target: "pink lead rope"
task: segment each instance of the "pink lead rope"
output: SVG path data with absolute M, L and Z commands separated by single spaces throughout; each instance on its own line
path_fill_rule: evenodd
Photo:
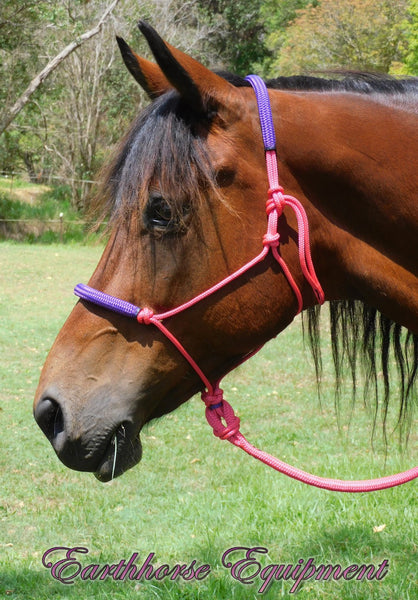
M 297 313 L 301 312 L 303 305 L 302 295 L 287 266 L 279 252 L 280 236 L 277 229 L 279 219 L 286 205 L 293 209 L 297 219 L 299 257 L 302 271 L 320 304 L 324 303 L 324 294 L 315 272 L 311 257 L 308 220 L 304 208 L 296 198 L 285 194 L 279 183 L 275 136 L 267 88 L 261 78 L 252 74 L 246 78 L 254 88 L 257 98 L 262 132 L 265 149 L 268 179 L 270 188 L 266 205 L 267 220 L 267 231 L 263 238 L 263 248 L 257 256 L 242 267 L 218 283 L 189 301 L 171 310 L 156 315 L 148 308 L 140 308 L 130 303 L 82 284 L 76 286 L 74 292 L 78 297 L 123 315 L 137 319 L 139 323 L 146 325 L 153 324 L 170 340 L 189 363 L 203 382 L 206 389 L 201 395 L 206 407 L 206 419 L 213 429 L 214 435 L 221 439 L 225 439 L 265 464 L 286 475 L 309 485 L 333 491 L 346 492 L 369 492 L 401 485 L 418 477 L 418 466 L 402 473 L 372 480 L 348 481 L 319 477 L 305 472 L 286 463 L 260 450 L 249 443 L 240 431 L 240 420 L 235 414 L 229 403 L 224 399 L 219 380 L 213 383 L 209 380 L 181 343 L 165 326 L 162 321 L 183 311 L 229 284 L 264 259 L 270 250 L 284 273 L 296 297 L 298 308 Z M 241 365 L 261 348 L 258 348 L 241 359 Z

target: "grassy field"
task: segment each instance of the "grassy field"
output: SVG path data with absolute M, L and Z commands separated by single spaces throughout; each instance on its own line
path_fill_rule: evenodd
M 0 365 L 0 598 L 16 600 L 140 599 L 183 600 L 250 600 L 261 598 L 392 600 L 411 600 L 417 597 L 417 505 L 415 484 L 372 494 L 344 495 L 309 488 L 272 471 L 225 442 L 215 439 L 206 423 L 201 401 L 196 397 L 174 413 L 147 427 L 143 435 L 144 456 L 141 464 L 110 484 L 99 484 L 92 475 L 70 471 L 60 463 L 32 418 L 32 399 L 47 351 L 75 301 L 71 291 L 75 283 L 88 280 L 102 250 L 98 247 L 24 245 L 0 243 L 0 337 L 2 359 Z M 377 433 L 373 451 L 370 442 L 371 418 L 360 400 L 351 419 L 349 404 L 341 409 L 341 426 L 339 431 L 334 408 L 331 372 L 325 378 L 322 401 L 318 402 L 309 352 L 303 349 L 300 322 L 296 322 L 259 354 L 225 381 L 226 396 L 241 417 L 242 431 L 254 444 L 302 468 L 324 475 L 342 478 L 365 478 L 393 473 L 417 463 L 416 437 L 411 439 L 408 455 L 398 454 L 396 437 L 390 438 L 386 457 Z M 162 564 L 208 566 L 191 579 L 93 580 L 76 577 L 73 584 L 59 582 L 42 563 L 43 554 L 52 547 L 86 547 L 90 553 L 76 555 L 82 566 L 116 564 L 137 552 L 137 568 L 150 556 L 155 569 Z M 311 558 L 318 565 L 382 565 L 382 579 L 308 580 L 291 593 L 295 580 L 274 580 L 263 594 L 259 591 L 273 564 L 305 564 Z M 268 549 L 268 554 L 256 554 L 262 569 L 255 577 L 256 565 L 241 572 L 241 578 L 248 577 L 248 583 L 238 580 L 239 567 L 234 571 L 221 564 L 224 552 L 237 547 Z M 244 557 L 242 549 L 227 557 L 235 564 Z M 54 554 L 54 563 L 64 558 L 64 550 Z M 75 567 L 61 572 L 62 578 L 76 572 Z

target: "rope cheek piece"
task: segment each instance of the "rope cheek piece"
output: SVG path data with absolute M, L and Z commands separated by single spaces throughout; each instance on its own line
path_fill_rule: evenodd
M 220 384 L 221 380 L 211 382 L 181 343 L 163 324 L 164 320 L 185 310 L 224 287 L 263 260 L 270 251 L 279 264 L 295 295 L 298 307 L 297 314 L 303 310 L 302 295 L 293 277 L 279 252 L 280 236 L 277 229 L 279 219 L 285 206 L 292 208 L 295 213 L 298 225 L 298 243 L 300 264 L 304 276 L 312 288 L 318 303 L 324 304 L 324 294 L 315 272 L 311 257 L 308 219 L 302 204 L 295 198 L 285 194 L 279 182 L 275 134 L 268 92 L 265 84 L 262 79 L 255 75 L 251 75 L 246 78 L 254 89 L 257 98 L 261 129 L 264 145 L 267 171 L 270 188 L 266 205 L 267 221 L 267 231 L 263 238 L 263 248 L 257 256 L 242 267 L 213 286 L 180 306 L 160 314 L 155 314 L 148 308 L 140 308 L 130 303 L 82 284 L 78 284 L 73 292 L 82 299 L 128 317 L 137 319 L 140 324 L 156 326 L 179 351 L 199 376 L 205 387 L 201 397 L 206 406 L 206 419 L 213 429 L 214 435 L 221 439 L 225 439 L 272 468 L 297 480 L 313 486 L 339 492 L 370 492 L 403 484 L 418 477 L 418 466 L 402 473 L 372 480 L 348 481 L 318 477 L 291 466 L 251 445 L 240 431 L 240 421 L 229 404 L 224 398 Z M 258 348 L 241 359 L 241 365 L 261 348 Z

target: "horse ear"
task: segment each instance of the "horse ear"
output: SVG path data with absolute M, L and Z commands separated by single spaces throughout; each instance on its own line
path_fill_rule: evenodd
M 117 42 L 124 62 L 129 71 L 152 100 L 167 92 L 172 86 L 157 65 L 146 59 L 141 57 L 134 53 L 125 40 L 117 36 Z
M 163 75 L 187 102 L 194 111 L 208 114 L 222 106 L 231 106 L 236 90 L 234 86 L 221 77 L 205 67 L 196 60 L 165 42 L 149 24 L 141 20 L 137 25 L 145 37 Z

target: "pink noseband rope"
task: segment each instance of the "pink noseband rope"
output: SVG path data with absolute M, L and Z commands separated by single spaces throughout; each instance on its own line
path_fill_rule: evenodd
M 279 219 L 285 206 L 292 208 L 296 215 L 298 226 L 298 243 L 300 264 L 304 276 L 312 288 L 318 303 L 324 303 L 324 294 L 316 275 L 311 258 L 308 220 L 302 204 L 295 198 L 285 194 L 279 183 L 275 135 L 268 92 L 264 83 L 258 76 L 252 75 L 247 77 L 256 94 L 265 151 L 268 178 L 270 187 L 266 204 L 267 222 L 267 231 L 263 238 L 263 248 L 257 256 L 242 267 L 212 287 L 185 303 L 171 310 L 156 315 L 148 308 L 141 308 L 82 284 L 76 286 L 74 292 L 78 297 L 123 315 L 136 319 L 140 324 L 156 326 L 174 345 L 189 363 L 201 379 L 206 389 L 201 394 L 206 406 L 205 412 L 208 423 L 212 426 L 214 434 L 221 439 L 225 439 L 272 468 L 297 480 L 313 486 L 333 491 L 348 492 L 369 492 L 396 486 L 418 478 L 418 466 L 400 474 L 371 480 L 355 481 L 347 481 L 318 477 L 291 466 L 251 445 L 240 431 L 240 422 L 229 403 L 224 399 L 219 380 L 212 383 L 180 342 L 165 326 L 162 321 L 187 309 L 229 284 L 257 264 L 264 260 L 270 251 L 279 264 L 295 295 L 298 307 L 297 313 L 301 312 L 303 305 L 302 295 L 284 260 L 279 253 L 280 236 L 277 229 Z M 258 348 L 241 359 L 241 365 L 261 348 Z

